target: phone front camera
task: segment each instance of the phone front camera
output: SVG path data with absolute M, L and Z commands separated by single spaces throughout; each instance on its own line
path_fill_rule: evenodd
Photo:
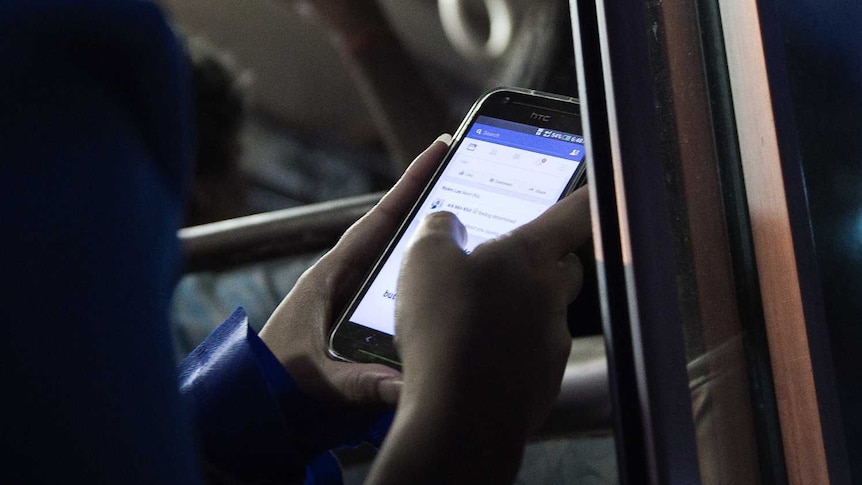
M 502 99 L 502 104 L 506 105 L 510 103 L 511 102 L 511 98 L 507 96 Z

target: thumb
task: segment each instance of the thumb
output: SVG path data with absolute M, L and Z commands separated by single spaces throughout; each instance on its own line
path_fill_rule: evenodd
M 340 389 L 346 401 L 355 404 L 362 405 L 385 404 L 394 406 L 398 402 L 401 386 L 401 375 L 398 371 L 379 364 L 351 364 L 338 363 L 339 370 L 332 377 L 335 388 Z
M 465 228 L 455 215 L 449 212 L 441 211 L 431 213 L 424 217 L 407 245 L 401 267 L 398 283 L 398 292 L 403 294 L 402 285 L 406 286 L 407 292 L 420 291 L 425 291 L 425 287 L 432 282 L 442 282 L 451 276 L 451 271 L 458 261 L 465 259 L 464 247 L 467 241 L 467 233 Z M 396 301 L 396 311 L 399 306 Z
M 408 245 L 408 253 L 421 252 L 428 256 L 427 251 L 436 254 L 442 251 L 450 250 L 455 246 L 462 251 L 467 241 L 467 233 L 465 228 L 458 218 L 453 213 L 445 211 L 429 213 L 419 224 Z

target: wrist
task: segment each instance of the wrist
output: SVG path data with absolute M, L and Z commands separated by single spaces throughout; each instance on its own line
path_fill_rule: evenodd
M 403 370 L 403 381 L 398 409 L 416 407 L 438 410 L 441 418 L 468 419 L 470 427 L 485 423 L 489 426 L 504 426 L 516 433 L 526 435 L 533 418 L 532 406 L 534 400 L 528 386 L 517 385 L 524 380 L 514 378 L 510 375 L 500 375 L 491 362 L 464 361 L 459 363 L 444 359 L 440 359 L 433 363 L 405 362 Z M 459 411 L 458 416 L 443 416 L 443 413 Z M 412 372 L 414 368 L 432 369 L 420 372 Z M 453 349 L 452 353 L 470 354 L 464 351 L 459 352 Z
M 398 407 L 399 414 L 411 419 L 420 419 L 433 424 L 453 436 L 463 435 L 480 439 L 485 436 L 495 439 L 499 437 L 510 441 L 521 442 L 525 441 L 529 427 L 528 418 L 523 399 L 510 393 L 502 392 L 499 384 L 486 385 L 486 382 L 479 379 L 446 378 L 441 374 L 442 379 L 424 382 L 419 385 L 410 382 L 405 378 Z
M 499 422 L 483 413 L 476 415 L 470 410 L 452 405 L 443 400 L 435 399 L 420 401 L 407 398 L 400 405 L 392 428 L 378 456 L 368 482 L 374 484 L 397 483 L 429 484 L 436 483 L 507 483 L 513 480 L 519 467 L 525 442 L 525 433 L 503 421 Z

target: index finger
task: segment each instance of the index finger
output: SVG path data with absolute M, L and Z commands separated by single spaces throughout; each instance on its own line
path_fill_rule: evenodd
M 510 237 L 521 240 L 530 247 L 530 251 L 545 253 L 557 258 L 562 257 L 577 250 L 587 242 L 591 236 L 589 197 L 588 186 L 577 190 L 551 207 L 536 219 L 512 231 Z
M 442 134 L 431 146 L 418 156 L 396 184 L 371 210 L 348 229 L 333 249 L 333 254 L 337 254 L 347 259 L 349 264 L 369 264 L 383 249 L 396 230 L 409 209 L 419 196 L 431 176 L 448 150 L 451 136 Z

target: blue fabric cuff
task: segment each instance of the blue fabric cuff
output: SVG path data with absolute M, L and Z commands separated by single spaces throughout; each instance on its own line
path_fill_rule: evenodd
M 284 415 L 291 429 L 296 431 L 301 441 L 296 445 L 307 461 L 333 449 L 356 446 L 362 443 L 368 443 L 379 448 L 388 431 L 394 416 L 392 411 L 361 409 L 328 405 L 305 395 L 291 376 L 258 336 L 251 331 L 248 338 L 249 346 L 257 358 L 257 362 L 271 391 L 280 401 Z
M 240 307 L 184 360 L 180 368 L 180 388 L 182 393 L 192 397 L 199 436 L 206 461 L 221 471 L 244 481 L 258 481 L 301 482 L 304 474 L 305 460 L 297 445 L 298 432 L 290 427 L 282 412 L 279 400 L 273 392 L 273 387 L 278 386 L 279 378 L 270 383 L 271 371 L 260 365 L 250 342 L 256 341 L 263 345 L 248 324 L 247 315 Z
M 212 332 L 183 362 L 180 369 L 180 387 L 182 392 L 193 397 L 198 428 L 207 462 L 239 479 L 251 481 L 300 481 L 305 469 L 306 483 L 327 484 L 341 484 L 341 475 L 337 463 L 328 451 L 337 448 L 355 446 L 364 442 L 379 447 L 388 432 L 394 413 L 390 411 L 359 409 L 325 404 L 306 396 L 272 353 L 249 326 L 247 314 L 239 307 L 226 321 Z

